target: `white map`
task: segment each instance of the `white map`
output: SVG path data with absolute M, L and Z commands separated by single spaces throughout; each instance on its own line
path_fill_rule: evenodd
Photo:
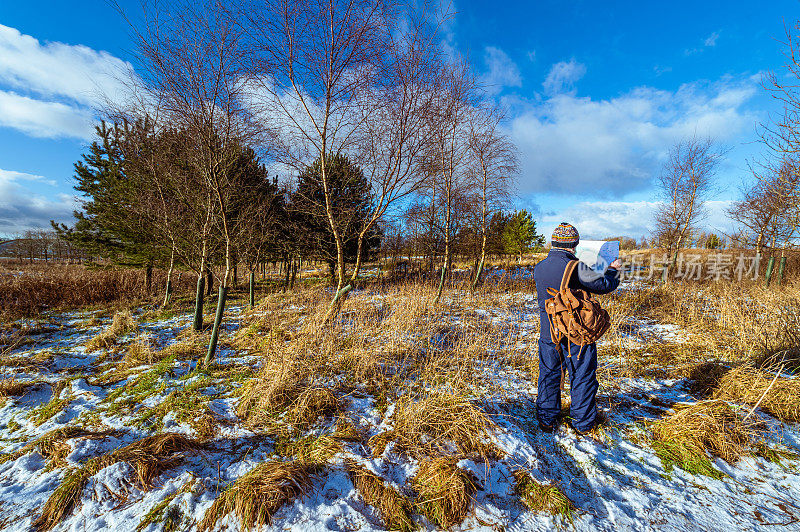
M 578 245 L 575 253 L 579 260 L 595 271 L 601 274 L 605 272 L 610 264 L 619 257 L 619 241 L 582 241 Z

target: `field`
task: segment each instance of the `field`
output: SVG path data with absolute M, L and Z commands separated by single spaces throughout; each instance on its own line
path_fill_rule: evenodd
M 210 331 L 192 332 L 188 297 L 178 298 L 165 310 L 136 297 L 123 302 L 83 301 L 29 317 L 8 317 L 0 326 L 0 528 L 11 530 L 242 530 L 263 528 L 278 530 L 543 530 L 557 527 L 584 530 L 745 530 L 770 525 L 800 526 L 800 383 L 794 375 L 800 364 L 800 284 L 793 281 L 767 289 L 760 283 L 707 282 L 661 284 L 625 281 L 617 292 L 600 298 L 614 325 L 599 345 L 599 403 L 605 421 L 589 436 L 579 436 L 565 423 L 552 435 L 539 431 L 535 417 L 539 315 L 530 277 L 522 270 L 508 283 L 471 291 L 452 286 L 435 305 L 435 287 L 423 283 L 369 284 L 351 294 L 335 323 L 322 323 L 331 295 L 324 285 L 307 278 L 292 291 L 266 293 L 252 310 L 237 293 L 227 313 L 217 358 L 209 368 L 199 367 Z M 561 396 L 568 406 L 569 382 Z

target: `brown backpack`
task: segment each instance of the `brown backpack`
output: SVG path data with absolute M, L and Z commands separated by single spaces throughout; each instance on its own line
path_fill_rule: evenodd
M 553 297 L 545 301 L 545 310 L 549 318 L 551 339 L 557 346 L 557 350 L 561 353 L 560 342 L 566 337 L 569 345 L 576 344 L 582 347 L 595 342 L 610 328 L 610 320 L 608 312 L 585 290 L 577 290 L 568 288 L 569 280 L 578 264 L 578 259 L 569 262 L 564 273 L 559 290 L 552 288 L 547 288 L 547 293 Z M 571 355 L 568 349 L 567 356 Z

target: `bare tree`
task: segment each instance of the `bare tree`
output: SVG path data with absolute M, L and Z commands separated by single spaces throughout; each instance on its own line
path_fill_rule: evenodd
M 250 99 L 264 123 L 274 134 L 276 160 L 299 173 L 314 160 L 320 163 L 325 212 L 337 251 L 336 270 L 337 288 L 327 318 L 335 313 L 341 299 L 350 289 L 361 268 L 360 251 L 350 281 L 346 281 L 344 244 L 341 224 L 333 210 L 332 193 L 328 177 L 328 158 L 346 155 L 362 165 L 371 182 L 375 199 L 374 208 L 361 227 L 358 238 L 359 249 L 363 249 L 364 238 L 390 207 L 413 190 L 419 181 L 414 171 L 415 157 L 424 144 L 423 114 L 431 92 L 427 86 L 435 65 L 436 25 L 413 17 L 413 13 L 424 11 L 425 6 L 413 6 L 400 0 L 241 0 L 236 16 L 247 32 L 252 61 L 248 77 Z
M 471 153 L 472 166 L 469 171 L 469 179 L 477 185 L 476 202 L 479 207 L 478 231 L 480 238 L 480 249 L 472 286 L 473 291 L 478 283 L 484 266 L 486 255 L 488 223 L 492 214 L 506 204 L 510 189 L 511 181 L 518 170 L 517 148 L 507 135 L 500 132 L 499 125 L 502 115 L 499 109 L 492 107 L 483 107 L 474 113 L 470 122 L 469 139 L 469 149 Z
M 435 137 L 428 150 L 425 169 L 433 184 L 432 202 L 441 201 L 444 211 L 444 258 L 435 303 L 440 300 L 444 284 L 452 264 L 452 240 L 455 234 L 453 226 L 453 212 L 457 197 L 463 195 L 468 184 L 465 178 L 468 166 L 469 148 L 469 120 L 477 104 L 476 82 L 465 60 L 460 58 L 443 69 L 436 97 L 430 117 Z
M 200 177 L 202 189 L 210 200 L 206 228 L 212 228 L 219 236 L 223 247 L 224 268 L 219 280 L 219 295 L 214 324 L 205 363 L 209 363 L 214 355 L 225 304 L 226 291 L 233 266 L 236 203 L 242 196 L 239 189 L 243 175 L 239 168 L 243 147 L 255 140 L 258 130 L 252 122 L 243 97 L 242 68 L 244 61 L 241 33 L 230 19 L 228 10 L 217 0 L 188 1 L 179 0 L 168 4 L 145 3 L 143 23 L 134 26 L 141 65 L 137 72 L 143 77 L 141 87 L 147 96 L 141 99 L 151 113 L 153 103 L 157 102 L 160 120 L 182 130 L 189 145 L 190 164 Z M 205 246 L 201 252 L 201 272 L 206 270 L 209 250 Z
M 714 189 L 714 180 L 717 168 L 724 155 L 724 151 L 717 148 L 712 139 L 692 137 L 678 142 L 669 152 L 668 159 L 659 177 L 658 186 L 663 201 L 655 211 L 655 220 L 656 234 L 661 244 L 672 256 L 669 267 L 664 270 L 664 279 L 676 265 L 678 251 L 690 235 L 692 229 L 705 215 L 705 202 Z
M 266 126 L 275 133 L 277 160 L 299 172 L 314 160 L 320 160 L 326 212 L 337 249 L 337 296 L 343 287 L 345 274 L 344 252 L 341 232 L 331 205 L 331 196 L 328 184 L 328 157 L 348 152 L 354 148 L 364 118 L 362 96 L 366 88 L 375 85 L 389 40 L 391 20 L 396 16 L 393 3 L 370 0 L 243 0 L 236 13 L 249 37 L 249 50 L 252 60 L 249 64 L 250 99 Z

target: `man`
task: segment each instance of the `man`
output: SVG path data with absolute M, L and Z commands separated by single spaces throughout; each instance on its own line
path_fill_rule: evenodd
M 545 300 L 551 297 L 547 292 L 548 288 L 559 289 L 566 267 L 570 261 L 577 259 L 573 252 L 579 241 L 579 234 L 575 227 L 567 223 L 562 223 L 552 232 L 551 249 L 547 257 L 535 266 L 534 274 L 540 313 L 539 368 L 538 391 L 536 409 L 539 427 L 546 432 L 552 432 L 556 426 L 561 409 L 560 388 L 562 365 L 566 366 L 571 384 L 570 416 L 573 428 L 581 435 L 590 432 L 597 422 L 596 394 L 599 385 L 596 377 L 597 357 L 596 344 L 568 346 L 567 339 L 561 341 L 561 354 L 551 339 L 549 319 L 545 309 Z M 616 259 L 602 276 L 580 263 L 571 276 L 568 286 L 574 289 L 583 289 L 595 294 L 606 294 L 616 289 L 619 283 L 618 272 L 620 260 Z M 566 356 L 569 349 L 571 356 Z

